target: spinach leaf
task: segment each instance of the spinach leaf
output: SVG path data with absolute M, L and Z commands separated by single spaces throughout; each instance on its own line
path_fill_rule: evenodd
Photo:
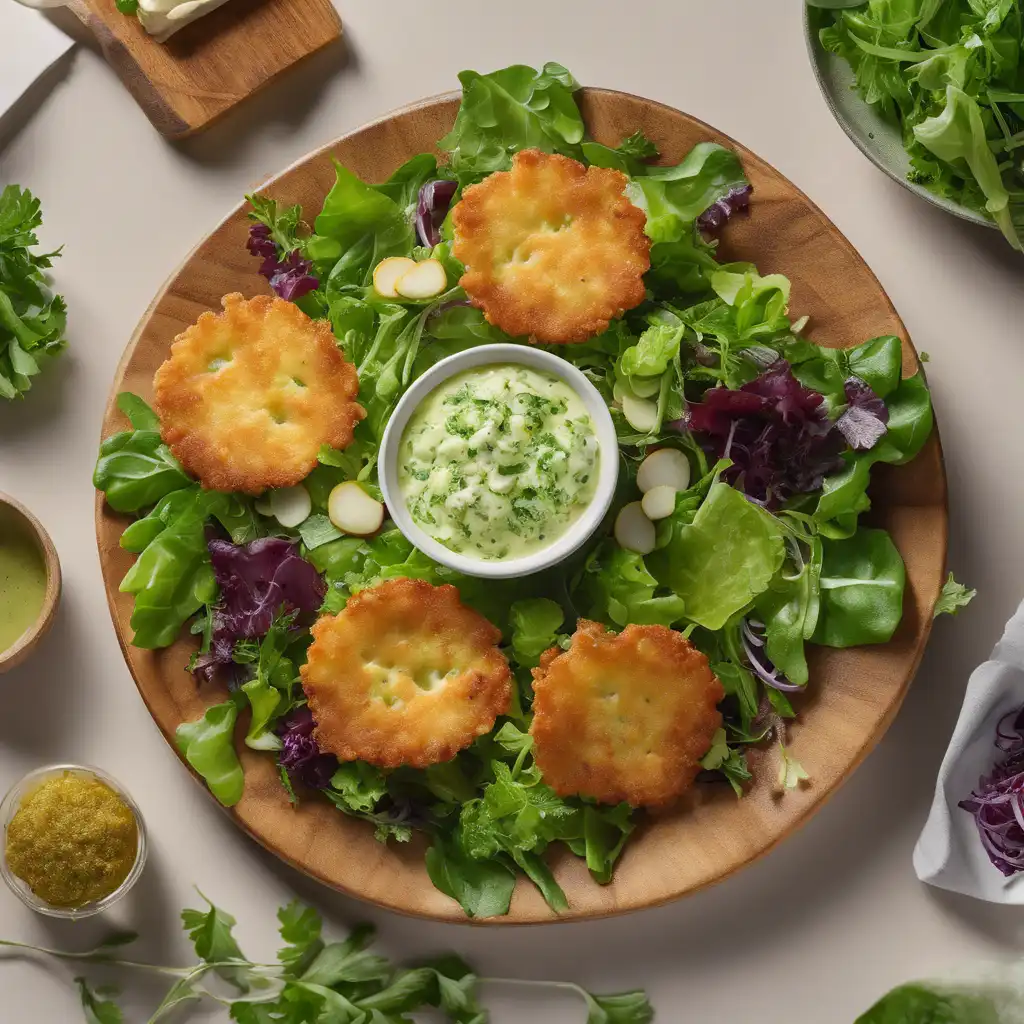
M 668 583 L 684 604 L 686 617 L 710 630 L 720 630 L 730 618 L 766 589 L 781 566 L 784 554 L 782 530 L 773 516 L 749 501 L 738 491 L 723 483 L 717 483 L 711 489 L 690 526 L 684 527 L 673 537 L 669 551 L 670 566 Z
M 633 809 L 626 802 L 613 806 L 595 805 L 587 803 L 583 808 L 583 854 L 592 877 L 600 884 L 606 884 L 611 881 L 615 864 L 629 838 L 636 826 Z M 576 851 L 576 844 L 570 843 Z
M 150 649 L 169 646 L 176 640 L 183 624 L 204 605 L 213 602 L 217 589 L 206 545 L 205 523 L 214 508 L 222 504 L 226 496 L 217 492 L 205 491 L 194 485 L 188 489 L 168 494 L 150 516 L 132 525 L 122 538 L 122 546 L 142 552 L 120 584 L 120 591 L 136 595 L 131 622 L 134 631 L 133 646 Z
M 982 989 L 977 992 L 949 990 L 945 991 L 924 983 L 913 983 L 900 986 L 887 994 L 866 1012 L 858 1017 L 855 1024 L 998 1024 L 1003 1018 L 996 1001 Z
M 823 556 L 820 581 L 821 595 L 820 613 L 812 642 L 839 648 L 886 642 L 891 639 L 901 621 L 905 575 L 903 560 L 886 531 L 861 528 L 847 540 L 822 540 Z
M 493 172 L 510 168 L 512 154 L 529 147 L 579 158 L 582 154 L 579 147 L 584 135 L 584 125 L 573 96 L 578 84 L 563 66 L 549 62 L 539 72 L 527 66 L 516 65 L 485 75 L 467 70 L 458 75 L 464 91 L 462 102 L 452 131 L 438 142 L 438 148 L 448 153 L 450 168 L 463 187 Z
M 515 873 L 500 860 L 478 860 L 464 853 L 457 834 L 450 840 L 435 837 L 433 846 L 426 851 L 426 868 L 431 881 L 439 890 L 457 901 L 469 917 L 482 918 L 507 914 L 516 881 Z
M 201 718 L 193 722 L 180 724 L 176 732 L 176 745 L 191 767 L 203 777 L 214 796 L 225 806 L 232 806 L 240 801 L 244 787 L 244 776 L 234 745 L 234 729 L 238 712 L 238 703 L 234 699 L 209 707 Z

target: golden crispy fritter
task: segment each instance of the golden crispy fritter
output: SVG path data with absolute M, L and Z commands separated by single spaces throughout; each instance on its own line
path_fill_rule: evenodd
M 585 166 L 573 159 L 526 149 L 515 155 L 511 172 L 496 172 L 480 183 L 467 188 L 452 213 L 455 232 L 453 253 L 467 268 L 460 282 L 473 304 L 484 312 L 486 320 L 513 336 L 526 335 L 541 343 L 577 343 L 606 330 L 612 320 L 637 305 L 646 297 L 642 277 L 649 268 L 650 242 L 644 232 L 646 215 L 623 194 L 628 178 L 617 170 Z
M 710 669 L 707 659 L 681 633 L 660 625 L 630 625 L 616 635 L 597 623 L 580 619 L 569 651 L 553 648 L 543 654 L 539 668 L 534 669 L 534 716 L 530 731 L 534 741 L 534 755 L 545 781 L 561 796 L 584 795 L 610 805 L 624 801 L 634 806 L 661 806 L 673 801 L 693 783 L 722 719 L 717 707 L 725 693 Z
M 158 368 L 154 381 L 156 410 L 161 420 L 161 435 L 183 467 L 210 489 L 258 494 L 266 489 L 298 484 L 315 466 L 321 445 L 344 449 L 351 442 L 355 425 L 366 413 L 355 401 L 359 385 L 355 368 L 344 359 L 327 322 L 312 320 L 293 303 L 265 295 L 246 300 L 240 293 L 224 296 L 222 313 L 207 312 L 174 340 L 169 358 Z
M 502 635 L 487 619 L 462 604 L 454 585 L 435 586 L 425 581 L 401 578 L 389 580 L 355 594 L 337 616 L 324 615 L 312 626 L 313 641 L 300 675 L 317 727 L 314 736 L 321 747 L 344 761 L 362 759 L 385 769 L 406 765 L 420 768 L 448 760 L 492 728 L 497 716 L 509 710 L 512 678 L 508 663 L 497 647 Z

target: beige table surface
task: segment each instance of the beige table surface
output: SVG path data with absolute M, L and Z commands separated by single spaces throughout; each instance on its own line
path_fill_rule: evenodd
M 65 244 L 56 279 L 71 308 L 70 351 L 22 404 L 0 409 L 0 486 L 34 508 L 51 531 L 64 565 L 65 595 L 54 631 L 34 661 L 0 680 L 0 789 L 39 764 L 62 760 L 97 763 L 128 784 L 149 823 L 153 851 L 143 882 L 114 918 L 147 936 L 142 953 L 174 962 L 186 956 L 176 916 L 198 887 L 236 914 L 244 947 L 254 956 L 272 954 L 274 909 L 296 894 L 315 903 L 337 927 L 368 918 L 379 926 L 383 950 L 400 957 L 452 948 L 473 959 L 483 973 L 573 979 L 597 989 L 646 986 L 664 1022 L 847 1024 L 885 989 L 913 977 L 1024 949 L 1024 914 L 933 891 L 915 881 L 910 858 L 970 668 L 985 657 L 1024 590 L 1024 475 L 1019 473 L 1024 371 L 1024 269 L 994 233 L 962 224 L 912 198 L 869 164 L 832 122 L 807 63 L 798 0 L 523 0 L 513 5 L 351 1 L 344 5 L 348 57 L 317 59 L 206 135 L 177 148 L 162 142 L 97 55 L 82 49 L 67 63 L 34 113 L 0 125 L 0 181 L 29 185 L 45 202 L 44 245 Z M 91 473 L 103 405 L 121 351 L 150 299 L 183 256 L 250 187 L 328 140 L 411 100 L 453 88 L 457 70 L 550 60 L 564 62 L 582 82 L 645 94 L 692 113 L 748 144 L 810 194 L 847 234 L 884 283 L 929 364 L 951 484 L 952 567 L 981 592 L 968 613 L 940 623 L 907 703 L 879 748 L 815 820 L 761 862 L 716 888 L 662 909 L 592 924 L 486 931 L 407 920 L 335 895 L 280 864 L 240 833 L 187 776 L 152 724 L 121 659 L 104 601 L 93 532 Z M 78 1021 L 71 969 L 0 963 L 0 1023 Z M 532 999 L 494 988 L 494 1024 L 583 1022 L 583 1012 L 568 1000 Z M 85 942 L 89 926 L 56 926 L 30 914 L 5 890 L 0 893 L 0 936 L 58 943 Z

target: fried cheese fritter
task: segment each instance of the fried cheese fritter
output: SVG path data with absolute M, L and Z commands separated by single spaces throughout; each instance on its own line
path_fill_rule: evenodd
M 293 303 L 267 295 L 247 299 L 237 292 L 223 297 L 223 313 L 206 312 L 175 339 L 168 359 L 158 369 L 154 379 L 155 407 L 161 422 L 161 435 L 181 464 L 208 489 L 259 494 L 265 489 L 296 485 L 315 467 L 322 444 L 341 449 L 351 443 L 354 427 L 366 414 L 355 400 L 359 385 L 355 369 L 343 356 L 326 321 L 313 321 Z
M 725 694 L 722 685 L 711 671 L 707 659 L 681 633 L 660 625 L 630 625 L 617 635 L 595 622 L 580 620 L 568 651 L 551 648 L 534 671 L 534 716 L 530 731 L 534 741 L 534 755 L 545 782 L 561 796 L 583 795 L 611 805 L 624 801 L 633 806 L 660 806 L 670 803 L 693 783 L 722 719 L 716 706 Z
M 423 580 L 401 578 L 389 580 L 355 594 L 337 616 L 323 615 L 312 627 L 313 641 L 300 676 L 317 727 L 314 736 L 321 748 L 345 761 L 361 759 L 385 769 L 406 765 L 419 768 L 449 760 L 493 727 L 496 717 L 510 708 L 512 678 L 509 665 L 498 648 L 501 631 L 481 615 L 463 605 L 454 585 L 435 586 Z
M 455 232 L 453 253 L 467 268 L 460 282 L 475 307 L 480 308 L 489 322 L 513 336 L 526 335 L 541 343 L 580 343 L 608 328 L 610 320 L 639 304 L 646 297 L 642 277 L 649 268 L 650 241 L 645 234 L 646 215 L 623 194 L 628 178 L 615 169 L 588 167 L 570 158 L 526 149 L 515 155 L 511 171 L 494 173 L 480 183 L 467 188 L 452 213 Z

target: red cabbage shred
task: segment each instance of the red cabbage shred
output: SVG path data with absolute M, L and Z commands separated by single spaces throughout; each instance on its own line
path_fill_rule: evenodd
M 312 263 L 301 256 L 298 249 L 293 250 L 282 258 L 277 246 L 270 236 L 270 227 L 261 223 L 253 223 L 250 228 L 247 248 L 250 253 L 263 259 L 258 272 L 268 280 L 273 291 L 282 299 L 293 301 L 317 289 L 320 283 L 312 271 Z

